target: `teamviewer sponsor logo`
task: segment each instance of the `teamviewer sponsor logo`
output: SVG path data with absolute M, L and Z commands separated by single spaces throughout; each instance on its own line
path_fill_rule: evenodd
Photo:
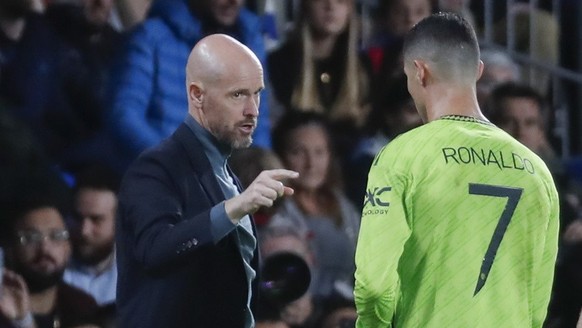
M 385 186 L 387 187 L 377 187 L 373 189 L 368 189 L 365 196 L 364 207 L 370 206 L 374 207 L 378 206 L 379 207 L 387 207 L 391 204 L 389 202 L 384 200 L 386 197 L 385 192 L 391 191 L 391 187 Z
M 390 203 L 386 200 L 388 195 L 387 192 L 391 191 L 391 187 L 385 186 L 387 187 L 377 187 L 373 189 L 368 189 L 366 193 L 364 204 L 363 216 L 383 214 L 387 214 Z

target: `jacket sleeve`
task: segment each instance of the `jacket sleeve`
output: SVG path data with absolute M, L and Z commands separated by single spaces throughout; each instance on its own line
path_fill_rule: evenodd
M 116 59 L 112 74 L 112 79 L 109 86 L 111 101 L 107 117 L 108 125 L 113 136 L 118 140 L 125 151 L 129 151 L 131 157 L 135 157 L 142 151 L 158 142 L 162 137 L 159 133 L 148 121 L 148 110 L 153 92 L 156 67 L 155 55 L 157 43 L 151 31 L 157 27 L 149 25 L 142 25 L 126 38 L 123 50 Z M 159 29 L 167 28 L 161 24 L 157 24 Z
M 400 281 L 398 273 L 398 264 L 405 244 L 411 234 L 411 230 L 406 217 L 405 195 L 406 191 L 406 181 L 404 177 L 393 170 L 380 158 L 380 162 L 375 162 L 370 170 L 356 253 L 355 289 L 354 294 L 358 316 L 356 328 L 391 327 L 392 321 L 400 294 Z
M 214 244 L 211 225 L 210 213 L 213 206 L 223 206 L 224 203 L 212 204 L 206 195 L 200 181 L 193 177 L 183 177 L 180 182 L 172 178 L 173 173 L 161 163 L 152 158 L 146 158 L 142 157 L 127 174 L 120 192 L 120 199 L 119 212 L 121 227 L 120 236 L 124 241 L 125 247 L 133 252 L 133 258 L 148 270 L 165 269 L 170 265 L 187 261 L 200 249 Z M 179 184 L 188 184 L 188 187 L 178 187 Z

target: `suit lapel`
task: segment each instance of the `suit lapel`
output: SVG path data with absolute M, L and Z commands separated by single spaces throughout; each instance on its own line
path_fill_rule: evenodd
M 203 149 L 203 146 L 193 132 L 183 123 L 182 123 L 172 136 L 184 149 L 188 156 L 194 174 L 195 174 L 199 177 L 201 184 L 211 201 L 215 204 L 225 200 L 225 196 L 214 174 L 210 163 Z
M 189 160 L 194 172 L 199 178 L 203 188 L 214 205 L 225 200 L 225 196 L 215 176 L 210 163 L 203 150 L 203 146 L 191 130 L 183 122 L 172 136 L 183 147 L 185 152 L 188 154 Z M 243 189 L 238 179 L 227 164 L 227 169 L 229 173 L 234 179 L 238 189 L 242 191 Z M 258 248 L 256 248 L 253 263 L 256 270 L 258 267 Z M 256 226 L 252 215 L 250 215 L 252 228 L 254 236 L 257 236 Z

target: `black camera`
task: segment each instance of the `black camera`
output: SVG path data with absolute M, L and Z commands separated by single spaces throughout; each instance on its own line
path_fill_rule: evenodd
M 271 304 L 282 306 L 299 298 L 308 290 L 311 280 L 311 275 L 309 267 L 305 261 L 299 256 L 290 252 L 279 252 L 266 257 L 261 273 L 260 289 L 262 297 L 266 298 Z

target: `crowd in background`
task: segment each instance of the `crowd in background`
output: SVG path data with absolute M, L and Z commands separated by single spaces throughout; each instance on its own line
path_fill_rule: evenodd
M 356 315 L 353 300 L 354 255 L 369 168 L 377 152 L 392 139 L 422 124 L 406 86 L 401 57 L 403 35 L 417 22 L 438 10 L 457 11 L 482 32 L 482 18 L 471 10 L 470 1 L 396 0 L 373 0 L 373 15 L 362 17 L 362 0 L 239 1 L 235 0 L 1 0 L 0 13 L 0 243 L 5 252 L 4 290 L 0 298 L 0 327 L 29 327 L 32 319 L 38 327 L 107 327 L 114 326 L 116 273 L 114 238 L 116 192 L 126 167 L 145 149 L 163 140 L 184 120 L 187 106 L 184 67 L 191 49 L 200 38 L 211 33 L 225 33 L 239 39 L 256 53 L 265 70 L 266 90 L 262 93 L 259 120 L 252 148 L 234 152 L 228 162 L 245 186 L 263 169 L 285 168 L 300 172 L 300 178 L 290 182 L 296 194 L 273 207 L 255 214 L 263 258 L 283 250 L 301 256 L 311 269 L 312 283 L 307 293 L 292 303 L 269 306 L 258 315 L 258 327 L 352 327 Z M 481 108 L 491 122 L 506 131 L 543 158 L 552 171 L 560 193 L 562 206 L 560 250 L 547 327 L 574 327 L 582 307 L 582 225 L 579 183 L 562 159 L 549 130 L 555 119 L 550 103 L 551 80 L 548 73 L 522 65 L 498 47 L 484 47 L 480 50 L 485 69 L 476 87 Z M 542 7 L 533 13 L 519 0 L 511 12 L 524 27 L 534 15 L 542 28 L 535 34 L 541 42 L 530 42 L 528 32 L 518 32 L 518 47 L 553 65 L 558 62 L 559 30 L 554 16 Z M 496 21 L 500 31 L 507 22 L 504 16 Z M 506 42 L 504 32 L 495 36 L 500 43 Z

